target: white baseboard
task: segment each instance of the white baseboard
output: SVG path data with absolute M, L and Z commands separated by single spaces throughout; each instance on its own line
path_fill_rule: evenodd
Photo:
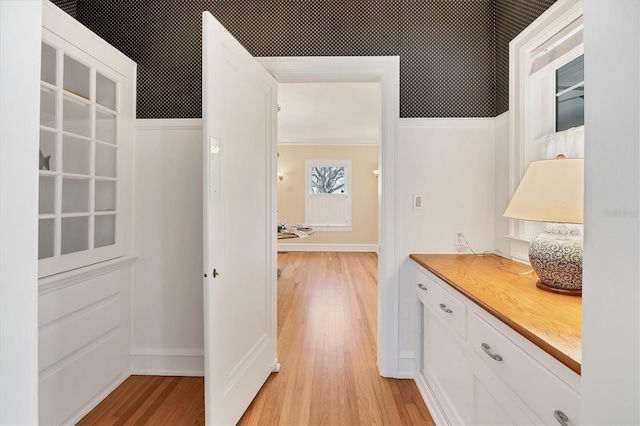
M 178 350 L 138 349 L 131 352 L 131 375 L 185 376 L 204 376 L 204 355 L 203 350 Z
M 325 252 L 373 252 L 378 253 L 378 246 L 374 244 L 300 244 L 278 243 L 278 252 L 291 251 L 302 251 Z
M 398 369 L 397 378 L 402 379 L 413 379 L 415 376 L 415 355 L 413 351 L 405 351 L 399 353 L 398 358 Z
M 61 424 L 68 425 L 75 425 L 101 402 L 112 392 L 126 380 L 130 375 L 129 373 L 125 373 L 116 379 L 110 384 L 104 388 L 102 392 L 101 392 L 93 398 L 83 406 L 65 421 Z
M 448 425 L 450 424 L 443 412 L 443 411 L 424 377 L 420 372 L 416 372 L 414 380 L 430 414 L 436 425 Z

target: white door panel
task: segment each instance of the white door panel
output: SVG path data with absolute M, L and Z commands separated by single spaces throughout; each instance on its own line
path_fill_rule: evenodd
M 276 241 L 275 237 L 276 125 L 277 83 L 209 13 L 203 13 L 203 128 L 204 150 L 204 237 L 205 379 L 205 407 L 207 424 L 232 424 L 238 421 L 270 373 L 277 367 L 276 344 Z M 211 276 L 215 268 L 217 277 Z

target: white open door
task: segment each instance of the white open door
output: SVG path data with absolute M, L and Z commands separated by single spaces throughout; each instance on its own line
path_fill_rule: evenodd
M 276 324 L 276 148 L 277 82 L 222 26 L 209 12 L 203 12 L 203 120 L 204 158 L 204 275 L 205 406 L 206 424 L 233 424 L 238 421 L 271 372 L 278 370 Z

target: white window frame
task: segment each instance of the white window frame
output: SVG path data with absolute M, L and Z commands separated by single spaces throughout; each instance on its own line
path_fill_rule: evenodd
M 351 160 L 305 160 L 305 224 L 310 226 L 317 231 L 340 232 L 352 232 L 352 164 Z M 345 167 L 345 174 L 346 194 L 312 194 L 310 190 L 311 186 L 311 171 L 312 167 Z M 313 223 L 310 216 L 314 197 L 344 197 L 346 204 L 346 220 L 344 224 Z
M 555 131 L 555 70 L 584 53 L 584 46 L 582 42 L 574 44 L 575 38 L 565 45 L 572 45 L 569 49 L 557 49 L 577 31 L 581 31 L 583 10 L 582 0 L 568 0 L 555 3 L 510 43 L 510 142 L 509 193 L 511 198 L 528 166 L 533 161 L 538 160 L 538 151 L 532 142 L 538 138 Z M 542 230 L 541 224 L 517 219 L 509 219 L 509 231 L 510 255 L 515 260 L 527 262 L 530 239 Z M 553 53 L 547 57 L 551 59 L 538 68 L 532 73 L 534 63 L 545 51 Z M 563 53 L 556 55 L 551 51 L 555 49 Z

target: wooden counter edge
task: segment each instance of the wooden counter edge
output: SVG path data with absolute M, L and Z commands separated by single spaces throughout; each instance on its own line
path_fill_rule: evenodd
M 581 375 L 581 363 L 533 333 L 526 328 L 487 304 L 483 301 L 465 290 L 449 279 L 427 265 L 416 255 L 410 254 L 410 258 L 418 264 L 432 273 L 465 296 L 467 298 L 498 319 L 548 354 L 579 375 Z

